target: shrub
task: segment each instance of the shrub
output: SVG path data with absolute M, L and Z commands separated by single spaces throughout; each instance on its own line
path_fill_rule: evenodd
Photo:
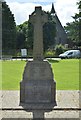
M 58 55 L 64 52 L 65 50 L 64 46 L 60 44 L 61 45 L 56 45 L 55 50 L 55 55 Z
M 44 57 L 54 57 L 55 55 L 55 54 L 54 50 L 49 50 L 44 53 Z

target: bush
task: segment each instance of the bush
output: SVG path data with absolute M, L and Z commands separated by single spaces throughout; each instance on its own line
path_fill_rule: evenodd
M 56 45 L 55 50 L 55 55 L 58 55 L 64 52 L 65 50 L 64 46 L 60 44 L 61 45 Z
M 54 50 L 49 50 L 44 53 L 44 57 L 54 57 L 55 55 L 55 54 Z

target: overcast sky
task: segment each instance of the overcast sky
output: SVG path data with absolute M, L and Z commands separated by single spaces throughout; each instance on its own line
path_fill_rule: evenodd
M 34 11 L 35 6 L 37 6 L 41 5 L 43 10 L 48 11 L 50 11 L 51 10 L 52 2 L 54 3 L 54 6 L 57 14 L 63 26 L 65 26 L 67 22 L 72 22 L 73 20 L 71 16 L 72 16 L 76 15 L 74 14 L 78 12 L 76 3 L 80 0 L 6 0 L 7 4 L 9 5 L 10 9 L 14 15 L 15 16 L 15 20 L 17 25 L 21 24 L 29 19 L 29 15 Z

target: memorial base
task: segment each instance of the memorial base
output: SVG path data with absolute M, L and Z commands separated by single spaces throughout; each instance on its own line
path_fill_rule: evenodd
M 54 105 L 52 104 L 56 104 L 56 83 L 53 79 L 53 75 L 52 71 L 51 66 L 47 61 L 28 61 L 25 68 L 23 75 L 23 79 L 20 83 L 20 105 L 25 105 L 25 107 L 27 103 L 28 108 L 31 108 L 31 105 L 34 105 L 35 108 L 38 103 L 40 107 L 40 109 L 42 105 L 42 109 L 45 103 L 47 107 L 47 104 Z

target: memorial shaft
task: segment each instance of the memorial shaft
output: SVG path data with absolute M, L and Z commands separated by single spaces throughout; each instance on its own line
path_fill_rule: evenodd
M 33 51 L 33 56 L 34 60 L 43 60 L 43 24 L 44 26 L 45 22 L 49 21 L 48 20 L 47 14 L 43 12 L 41 7 L 37 7 L 36 6 L 35 11 L 32 15 L 30 15 L 29 21 L 33 24 L 34 28 L 34 38 Z

